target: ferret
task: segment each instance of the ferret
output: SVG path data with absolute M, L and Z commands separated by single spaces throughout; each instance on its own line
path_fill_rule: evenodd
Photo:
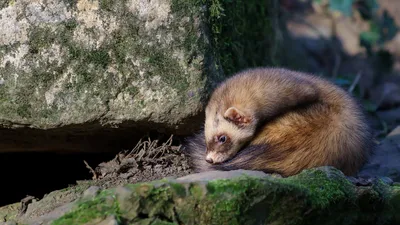
M 229 170 L 242 169 L 263 171 L 267 173 L 277 173 L 285 177 L 297 174 L 305 169 L 322 166 L 333 166 L 349 176 L 355 175 L 358 171 L 367 161 L 372 152 L 374 145 L 372 131 L 366 120 L 362 106 L 347 92 L 326 79 L 310 74 L 282 68 L 253 68 L 238 72 L 220 84 L 212 93 L 205 109 L 204 130 L 190 138 L 183 145 L 184 152 L 189 158 L 192 166 L 196 172 L 215 170 Z

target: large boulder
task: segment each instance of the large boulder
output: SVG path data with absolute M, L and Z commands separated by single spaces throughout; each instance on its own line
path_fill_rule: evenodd
M 366 186 L 356 186 L 339 171 L 331 167 L 322 167 L 313 169 L 305 170 L 299 174 L 288 178 L 265 174 L 261 172 L 240 170 L 232 171 L 217 171 L 194 174 L 175 179 L 165 179 L 147 183 L 129 184 L 115 188 L 101 190 L 96 185 L 89 188 L 78 198 L 73 202 L 61 204 L 56 209 L 29 217 L 28 215 L 18 216 L 10 212 L 9 208 L 0 209 L 0 215 L 4 215 L 4 211 L 8 212 L 8 222 L 13 222 L 32 224 L 61 224 L 65 225 L 94 224 L 277 224 L 291 224 L 295 225 L 306 224 L 333 224 L 337 225 L 368 224 L 400 224 L 400 186 L 381 179 L 376 179 Z M 64 200 L 56 195 L 52 194 L 41 200 L 28 206 L 26 212 L 30 215 L 41 206 L 40 202 L 47 203 L 55 199 Z M 64 195 L 72 191 L 68 190 L 63 192 L 59 191 L 58 195 Z
M 165 0 L 154 1 L 142 0 L 125 0 L 121 1 L 99 0 L 66 1 L 62 0 L 37 0 L 4 1 L 0 10 L 0 136 L 5 137 L 0 145 L 0 151 L 64 149 L 97 150 L 103 146 L 102 141 L 112 136 L 108 134 L 94 139 L 100 143 L 94 146 L 90 144 L 82 148 L 70 143 L 83 141 L 75 135 L 95 136 L 99 130 L 122 128 L 138 130 L 142 133 L 151 129 L 166 130 L 180 134 L 187 134 L 199 128 L 204 104 L 211 88 L 223 78 L 240 69 L 251 66 L 271 65 L 277 57 L 279 29 L 277 25 L 277 0 L 259 1 L 254 0 L 234 2 L 229 1 Z M 122 133 L 113 137 L 121 137 Z

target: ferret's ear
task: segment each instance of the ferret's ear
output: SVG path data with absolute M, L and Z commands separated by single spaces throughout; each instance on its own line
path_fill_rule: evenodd
M 245 113 L 234 107 L 229 107 L 224 114 L 224 118 L 225 118 L 233 122 L 238 125 L 246 125 L 250 123 L 251 122 L 251 118 L 245 114 Z

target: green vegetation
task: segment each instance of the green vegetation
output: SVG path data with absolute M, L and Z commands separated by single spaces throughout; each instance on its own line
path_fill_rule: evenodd
M 273 66 L 279 64 L 279 56 L 276 54 L 280 46 L 279 40 L 276 37 L 276 33 L 279 32 L 279 27 L 274 27 L 275 22 L 273 13 L 276 13 L 277 7 L 274 1 L 240 0 L 239 1 L 219 0 L 204 0 L 209 10 L 209 21 L 211 25 L 212 37 L 215 53 L 220 61 L 222 67 L 226 75 L 230 75 L 242 69 L 249 67 L 266 66 L 266 65 Z
M 105 218 L 110 215 L 114 215 L 118 220 L 119 216 L 119 208 L 118 204 L 115 200 L 112 190 L 101 191 L 101 193 L 93 199 L 87 200 L 80 203 L 69 213 L 58 220 L 54 221 L 54 225 L 80 224 L 84 224 L 88 222 L 95 220 L 93 219 Z
M 370 187 L 357 187 L 350 183 L 341 172 L 333 168 L 325 167 L 302 171 L 299 175 L 286 178 L 276 178 L 272 177 L 260 178 L 245 175 L 236 178 L 211 180 L 206 183 L 199 182 L 187 183 L 181 183 L 165 180 L 127 185 L 123 188 L 103 191 L 93 199 L 82 199 L 73 210 L 57 220 L 53 224 L 80 224 L 97 219 L 103 219 L 109 215 L 113 215 L 125 224 L 148 224 L 152 221 L 171 224 L 258 224 L 262 223 L 291 224 L 379 224 L 400 222 L 396 210 L 399 206 L 399 188 L 389 186 L 378 180 Z

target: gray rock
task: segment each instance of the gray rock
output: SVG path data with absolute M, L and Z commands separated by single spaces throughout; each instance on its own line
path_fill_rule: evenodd
M 235 171 L 221 171 L 217 173 L 207 172 L 192 176 L 188 176 L 174 180 L 160 180 L 155 182 L 141 183 L 104 191 L 97 198 L 77 203 L 82 206 L 54 221 L 57 224 L 102 224 L 115 224 L 115 217 L 129 224 L 162 224 L 166 223 L 185 224 L 328 224 L 372 224 L 383 219 L 390 224 L 397 224 L 400 220 L 396 213 L 399 206 L 398 198 L 400 194 L 397 187 L 390 186 L 378 183 L 369 187 L 358 187 L 350 183 L 341 172 L 331 166 L 305 170 L 299 174 L 288 178 L 275 178 L 259 172 L 239 170 Z M 78 217 L 86 215 L 90 218 L 83 223 Z M 103 215 L 111 215 L 105 221 Z M 111 201 L 103 201 L 107 198 Z
M 70 145 L 75 138 L 65 141 L 65 135 L 78 135 L 77 141 L 83 142 L 82 135 L 88 135 L 101 129 L 114 131 L 118 128 L 141 130 L 141 134 L 152 129 L 164 131 L 168 129 L 181 134 L 188 134 L 198 129 L 201 124 L 204 101 L 212 87 L 225 76 L 256 61 L 258 65 L 268 65 L 278 46 L 278 37 L 274 32 L 279 32 L 275 8 L 278 1 L 269 1 L 262 13 L 255 5 L 254 12 L 232 12 L 237 9 L 229 4 L 218 5 L 217 8 L 223 7 L 224 16 L 218 15 L 219 11 L 208 12 L 210 8 L 202 1 L 163 0 L 159 1 L 128 0 L 122 1 L 66 1 L 62 0 L 40 1 L 19 0 L 6 2 L 0 10 L 0 128 L 18 128 L 18 130 L 0 130 L 0 136 L 12 135 L 2 140 L 10 140 L 0 151 L 27 151 L 29 147 L 38 150 L 51 150 L 61 148 L 71 151 L 78 148 Z M 240 23 L 234 17 L 258 18 L 257 35 L 239 26 L 240 36 L 228 36 L 234 25 Z M 96 151 L 105 144 L 98 143 L 99 146 L 87 145 L 80 149 Z M 54 128 L 57 132 L 40 133 L 40 131 Z M 235 50 L 227 44 L 235 38 Z M 249 3 L 245 1 L 239 8 L 258 3 Z M 103 137 L 91 140 L 95 142 L 103 142 Z M 266 38 L 258 40 L 261 31 Z M 266 49 L 256 53 L 251 49 Z M 31 137 L 27 143 L 19 140 Z M 24 134 L 18 133 L 23 128 L 27 128 Z M 224 31 L 215 31 L 223 25 Z M 251 50 L 253 54 L 242 54 Z M 37 138 L 47 138 L 42 142 Z M 216 45 L 223 42 L 222 48 Z
M 121 221 L 127 224 L 161 224 L 165 223 L 188 224 L 328 224 L 371 224 L 382 219 L 391 224 L 398 224 L 400 219 L 397 215 L 399 207 L 399 201 L 400 193 L 398 184 L 388 185 L 375 180 L 367 187 L 361 187 L 345 177 L 342 172 L 332 167 L 321 167 L 302 171 L 297 175 L 285 178 L 276 178 L 260 172 L 243 170 L 229 171 L 207 172 L 196 174 L 175 179 L 165 179 L 122 186 L 115 188 L 101 190 L 95 198 L 84 198 L 62 205 L 68 209 L 56 214 L 59 209 L 53 209 L 38 217 L 34 215 L 28 220 L 21 218 L 16 218 L 17 223 L 28 224 L 81 224 L 114 225 Z M 51 196 L 46 196 L 41 204 L 48 202 L 48 198 L 65 198 L 65 190 L 56 192 Z M 0 215 L 4 215 L 1 208 Z
M 92 186 L 90 187 L 86 190 L 83 193 L 83 198 L 92 198 L 96 196 L 99 192 L 100 191 L 100 187 L 96 186 Z
M 359 172 L 358 176 L 366 176 L 372 177 L 376 176 L 389 178 L 395 182 L 399 182 L 400 180 L 400 126 L 399 126 L 391 132 L 379 145 L 370 160 Z M 390 181 L 387 182 L 391 183 Z
M 245 175 L 249 176 L 262 178 L 264 177 L 268 177 L 272 176 L 263 172 L 258 171 L 240 170 L 231 170 L 233 171 L 229 171 L 229 173 L 225 171 L 210 171 L 199 173 L 192 174 L 178 178 L 177 177 L 177 181 L 182 182 L 189 182 L 204 181 L 208 181 L 218 179 L 230 179 L 241 176 Z
M 202 91 L 206 84 L 202 67 L 209 69 L 209 79 L 213 80 L 218 74 L 210 67 L 215 64 L 204 65 L 206 47 L 202 48 L 198 45 L 206 40 L 205 31 L 201 26 L 202 18 L 199 7 L 194 4 L 178 9 L 173 1 L 142 1 L 134 0 L 103 3 L 102 1 L 81 1 L 70 3 L 60 0 L 37 2 L 24 0 L 12 2 L 6 7 L 0 10 L 0 79 L 2 84 L 0 91 L 0 125 L 4 127 L 26 127 L 46 129 L 75 124 L 85 124 L 96 120 L 96 124 L 115 126 L 127 121 L 149 121 L 156 123 L 176 124 L 183 119 L 201 110 Z
M 93 223 L 93 225 L 117 225 L 119 224 L 114 215 L 112 215 L 108 217 L 102 221 L 97 223 Z

